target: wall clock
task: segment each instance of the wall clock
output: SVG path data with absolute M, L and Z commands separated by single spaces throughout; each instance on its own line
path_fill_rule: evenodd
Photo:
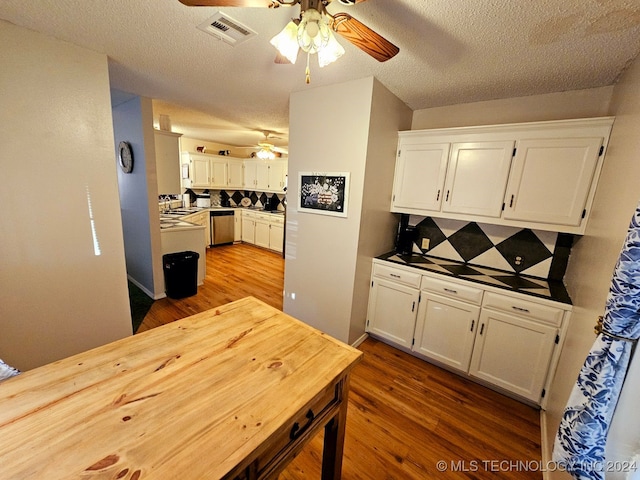
M 125 141 L 120 141 L 118 149 L 118 153 L 119 163 L 124 173 L 131 173 L 133 169 L 133 155 L 131 147 L 129 143 Z

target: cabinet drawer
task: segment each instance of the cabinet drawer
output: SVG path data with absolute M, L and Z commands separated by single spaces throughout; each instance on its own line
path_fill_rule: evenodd
M 253 465 L 259 477 L 271 478 L 281 458 L 286 456 L 292 450 L 298 448 L 320 428 L 326 423 L 327 418 L 335 414 L 340 406 L 342 394 L 342 383 L 338 382 L 331 385 L 324 390 L 313 399 L 309 406 L 300 411 L 293 419 L 277 432 L 267 444 L 268 446 L 264 453 L 259 456 Z
M 271 214 L 270 217 L 270 221 L 271 223 L 280 224 L 284 224 L 284 217 L 283 215 L 275 214 Z
M 563 318 L 564 310 L 544 305 L 518 298 L 487 292 L 484 297 L 483 307 L 503 311 L 512 314 L 516 314 L 526 318 L 541 320 L 556 327 L 560 326 Z
M 457 299 L 475 304 L 480 305 L 483 295 L 483 290 L 471 287 L 453 283 L 437 279 L 431 277 L 423 276 L 422 278 L 421 289 L 426 290 L 448 297 Z
M 379 264 L 374 264 L 373 273 L 375 276 L 387 279 L 413 287 L 419 288 L 421 280 L 421 276 L 419 273 L 407 272 L 407 271 Z

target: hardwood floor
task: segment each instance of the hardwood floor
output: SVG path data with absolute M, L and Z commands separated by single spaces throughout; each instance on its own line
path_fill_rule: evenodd
M 280 254 L 247 244 L 225 245 L 207 249 L 205 284 L 198 287 L 197 295 L 181 299 L 173 299 L 165 298 L 154 302 L 136 333 L 144 331 L 248 296 L 253 296 L 276 308 L 283 310 L 284 260 Z
M 540 435 L 539 414 L 537 410 L 407 354 L 369 337 L 359 348 L 364 352 L 364 359 L 354 370 L 352 375 L 343 464 L 343 480 L 405 480 L 434 478 L 453 479 L 469 478 L 540 479 Z M 282 309 L 284 262 L 280 255 L 246 244 L 210 248 L 207 253 L 207 279 L 195 296 L 179 300 L 163 299 L 155 302 L 138 331 L 143 331 L 249 295 L 254 296 L 277 308 Z M 320 479 L 322 434 L 311 441 L 280 476 L 281 480 Z M 438 470 L 438 462 L 444 462 L 445 471 Z

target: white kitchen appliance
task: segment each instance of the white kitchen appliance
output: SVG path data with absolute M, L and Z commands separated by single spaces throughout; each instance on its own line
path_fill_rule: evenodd
M 196 207 L 201 208 L 210 208 L 211 206 L 211 202 L 210 195 L 200 194 L 196 196 Z

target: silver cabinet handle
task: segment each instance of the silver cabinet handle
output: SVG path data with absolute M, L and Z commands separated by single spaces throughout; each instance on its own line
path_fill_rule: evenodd
M 413 301 L 412 308 L 412 312 L 414 312 L 415 308 L 415 301 Z
M 401 277 L 402 276 L 390 273 L 389 275 L 394 278 L 396 278 L 400 279 Z
M 473 332 L 475 324 L 475 320 L 472 320 L 470 331 Z
M 531 312 L 527 309 L 521 307 L 513 306 L 512 305 L 512 309 L 513 309 L 520 312 L 526 313 L 530 313 Z
M 446 288 L 444 288 L 444 291 L 448 293 L 455 294 L 457 295 L 458 293 L 457 291 L 452 289 Z
M 481 328 L 479 334 L 482 335 L 483 333 L 484 328 L 485 324 L 483 324 L 485 323 L 481 324 Z

